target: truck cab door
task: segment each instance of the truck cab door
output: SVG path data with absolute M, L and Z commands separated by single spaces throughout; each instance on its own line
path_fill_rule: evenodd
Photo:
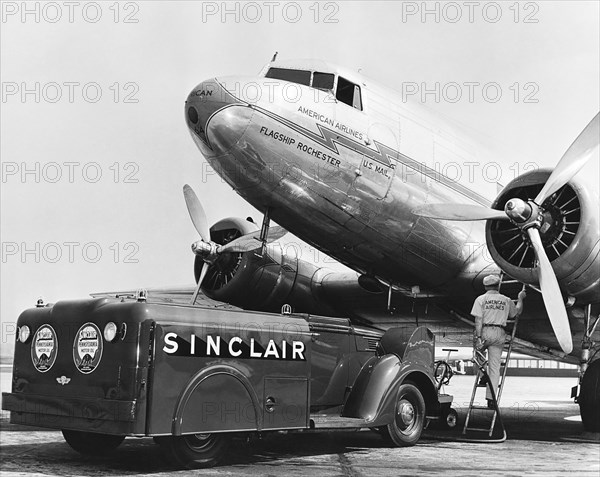
M 349 379 L 349 372 L 348 361 L 350 350 L 351 328 L 348 320 L 336 318 L 311 317 L 309 324 L 312 333 L 311 354 L 311 389 L 310 404 L 311 412 L 321 412 L 325 411 L 334 413 L 340 410 L 345 398 Z

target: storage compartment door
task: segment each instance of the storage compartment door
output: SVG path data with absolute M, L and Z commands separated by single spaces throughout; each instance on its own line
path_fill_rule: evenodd
M 308 427 L 308 378 L 303 378 L 265 377 L 263 408 L 263 429 L 266 430 L 294 428 L 303 428 Z

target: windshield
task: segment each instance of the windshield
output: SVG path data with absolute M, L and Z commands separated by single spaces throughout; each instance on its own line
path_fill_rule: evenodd
M 334 93 L 335 81 L 336 77 L 333 73 L 313 72 L 306 70 L 271 67 L 266 74 L 267 78 L 277 79 L 312 87 L 317 89 Z M 361 111 L 363 110 L 361 92 L 360 86 L 340 76 L 337 79 L 337 88 L 335 91 L 335 96 L 337 100 Z

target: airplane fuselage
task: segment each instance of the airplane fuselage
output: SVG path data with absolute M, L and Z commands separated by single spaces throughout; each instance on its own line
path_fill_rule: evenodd
M 437 291 L 450 287 L 473 288 L 473 280 L 487 266 L 496 268 L 486 251 L 484 224 L 472 222 L 449 222 L 417 217 L 411 212 L 417 207 L 428 203 L 453 202 L 489 205 L 490 201 L 442 173 L 439 167 L 453 161 L 459 167 L 483 162 L 475 149 L 458 135 L 431 126 L 436 121 L 404 103 L 398 95 L 355 73 L 324 66 L 325 71 L 334 74 L 339 93 L 334 94 L 334 85 L 328 90 L 271 77 L 232 77 L 209 80 L 196 87 L 188 99 L 188 107 L 195 107 L 196 115 L 188 113 L 187 121 L 195 141 L 210 164 L 244 199 L 261 211 L 269 209 L 271 218 L 308 243 L 354 269 L 399 286 L 419 285 L 423 289 Z M 358 98 L 340 98 L 339 85 L 342 80 L 351 83 Z M 314 65 L 311 69 L 315 81 L 318 67 Z

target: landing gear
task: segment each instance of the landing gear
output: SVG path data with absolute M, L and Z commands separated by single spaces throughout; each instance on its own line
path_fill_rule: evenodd
M 450 407 L 447 411 L 443 412 L 440 418 L 440 422 L 443 428 L 448 429 L 453 429 L 457 426 L 458 420 L 458 414 L 456 410 Z
M 82 454 L 92 456 L 104 456 L 115 450 L 123 441 L 125 436 L 112 435 L 70 430 L 61 430 L 65 440 L 73 449 Z
M 583 425 L 586 430 L 592 432 L 600 432 L 600 359 L 597 359 L 589 365 L 582 379 L 578 401 Z
M 181 467 L 190 469 L 211 467 L 217 464 L 225 454 L 229 445 L 229 437 L 222 434 L 213 434 L 205 433 L 180 436 L 159 437 L 155 439 L 166 452 L 171 461 L 175 464 Z
M 598 352 L 593 336 L 600 320 L 598 315 L 592 321 L 592 305 L 586 305 L 584 321 L 585 330 L 582 345 L 582 352 L 580 373 L 583 372 L 583 376 L 580 380 L 579 396 L 577 398 L 580 408 L 580 412 L 583 426 L 587 431 L 594 432 L 600 432 L 600 359 L 597 359 L 588 364 L 590 359 L 594 359 L 594 355 Z
M 412 446 L 416 444 L 419 439 L 423 429 L 425 420 L 425 403 L 422 395 L 418 388 L 412 384 L 407 383 L 401 385 L 398 390 L 394 421 L 385 427 L 384 437 L 395 445 L 402 447 Z

